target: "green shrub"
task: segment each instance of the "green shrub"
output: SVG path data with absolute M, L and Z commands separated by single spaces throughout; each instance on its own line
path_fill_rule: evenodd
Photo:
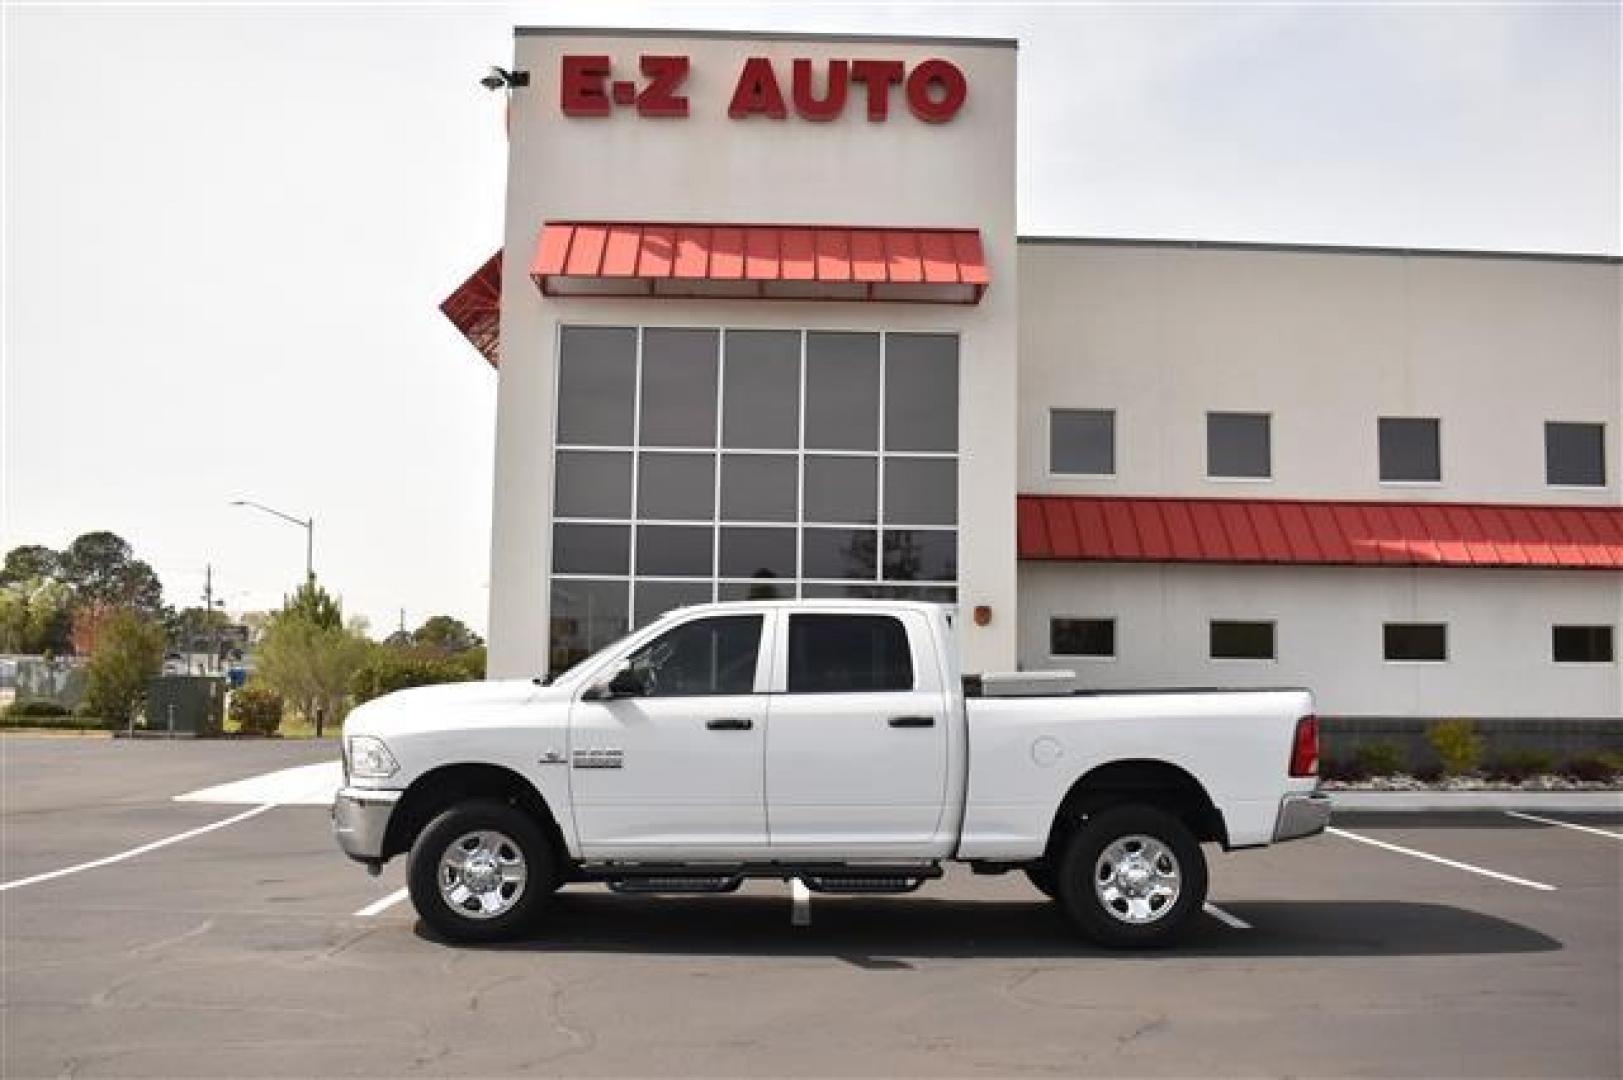
M 1413 768 L 1412 774 L 1416 779 L 1426 783 L 1436 783 L 1444 778 L 1445 773 L 1442 765 L 1434 762 L 1429 762 Z
M 233 693 L 230 705 L 231 719 L 237 723 L 240 731 L 247 734 L 274 735 L 279 731 L 284 715 L 284 701 L 282 696 L 266 688 L 249 686 Z
M 1407 758 L 1401 746 L 1388 742 L 1374 742 L 1361 745 L 1355 750 L 1355 760 L 1372 776 L 1389 776 L 1405 773 L 1407 768 Z
M 66 730 L 105 730 L 120 726 L 98 717 L 88 717 L 77 715 L 63 715 L 31 716 L 14 714 L 8 710 L 0 716 L 0 727 L 31 729 Z
M 1488 761 L 1484 769 L 1490 779 L 1512 782 L 1521 782 L 1533 776 L 1551 773 L 1554 768 L 1554 756 L 1550 752 L 1535 749 L 1506 750 Z
M 350 687 L 357 703 L 362 703 L 395 691 L 418 686 L 467 681 L 475 677 L 469 667 L 454 658 L 437 658 L 418 656 L 388 648 L 378 648 L 352 677 Z
M 1484 742 L 1471 721 L 1463 718 L 1436 723 L 1430 727 L 1427 734 L 1428 742 L 1439 760 L 1446 775 L 1458 776 L 1474 772 L 1483 758 Z
M 1584 782 L 1611 783 L 1623 778 L 1623 755 L 1601 752 L 1576 755 L 1565 762 L 1561 769 L 1561 774 L 1573 780 Z
M 13 717 L 63 717 L 71 715 L 72 709 L 53 701 L 41 699 L 24 701 L 14 701 L 6 710 L 7 715 Z
M 1369 770 L 1354 759 L 1342 758 L 1327 758 L 1320 761 L 1320 776 L 1323 781 L 1346 782 L 1359 782 L 1369 778 Z

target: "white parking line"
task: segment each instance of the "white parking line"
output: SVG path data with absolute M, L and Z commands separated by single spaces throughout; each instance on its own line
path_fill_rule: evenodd
M 258 815 L 274 808 L 276 804 L 267 803 L 222 820 L 137 847 L 114 855 L 26 878 L 0 884 L 0 892 L 54 879 L 75 873 L 119 862 L 223 828 Z
M 1541 891 L 1557 891 L 1555 886 L 1510 875 L 1470 864 L 1449 859 L 1382 841 L 1331 826 L 1325 832 L 1338 836 L 1413 857 Z
M 1252 925 L 1211 903 L 1206 903 L 1202 906 L 1205 912 L 1231 928 L 1241 930 L 1248 930 L 1253 929 Z
M 1623 834 L 1593 827 L 1552 819 L 1517 811 L 1506 811 L 1507 816 L 1543 824 L 1562 827 L 1618 840 L 1623 840 Z
M 791 925 L 802 927 L 810 925 L 810 893 L 806 886 L 799 878 L 791 879 L 792 906 L 791 919 Z
M 354 912 L 354 917 L 371 917 L 379 914 L 408 897 L 408 889 L 402 887 Z

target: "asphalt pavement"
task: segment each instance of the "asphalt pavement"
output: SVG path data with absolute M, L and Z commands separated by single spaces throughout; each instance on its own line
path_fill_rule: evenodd
M 332 742 L 137 742 L 0 736 L 0 1076 L 660 1075 L 1619 1076 L 1623 1069 L 1618 1020 L 1623 822 L 1619 815 L 1469 813 L 1338 817 L 1333 835 L 1250 853 L 1210 854 L 1214 910 L 1182 948 L 1155 954 L 1106 953 L 1074 938 L 1057 912 L 1018 875 L 979 878 L 960 868 L 911 897 L 812 897 L 802 926 L 788 885 L 756 881 L 731 897 L 622 897 L 593 886 L 566 887 L 530 940 L 509 947 L 453 948 L 428 938 L 399 894 L 403 868 L 398 859 L 376 880 L 336 852 L 321 806 L 173 801 L 177 795 L 333 758 Z

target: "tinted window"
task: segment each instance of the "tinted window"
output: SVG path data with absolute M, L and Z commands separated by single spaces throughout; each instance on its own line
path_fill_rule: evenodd
M 1387 624 L 1383 627 L 1384 659 L 1391 661 L 1420 661 L 1441 662 L 1447 659 L 1446 640 L 1446 625 L 1442 624 Z
M 554 506 L 555 516 L 626 519 L 631 515 L 631 453 L 580 451 L 559 451 L 556 456 Z
M 735 521 L 794 521 L 796 514 L 797 483 L 795 458 L 791 456 L 763 455 L 723 455 L 721 470 L 721 519 Z
M 957 521 L 957 464 L 956 460 L 887 457 L 885 464 L 885 521 L 900 525 L 954 525 Z
M 1266 414 L 1208 412 L 1208 476 L 1223 478 L 1268 478 L 1271 474 L 1271 456 L 1269 418 Z
M 553 530 L 553 572 L 569 574 L 627 574 L 630 539 L 630 528 L 622 525 L 556 524 Z
M 1210 624 L 1210 657 L 1214 659 L 1253 659 L 1270 660 L 1275 658 L 1275 626 L 1271 622 L 1229 621 L 1214 620 Z
M 652 576 L 711 576 L 713 569 L 713 529 L 708 526 L 665 526 L 641 525 L 637 532 L 636 574 Z
M 796 536 L 794 528 L 766 528 L 726 527 L 720 530 L 720 575 L 724 577 L 793 580 L 796 573 Z
M 839 332 L 808 332 L 806 344 L 807 359 L 805 417 L 805 444 L 807 448 L 877 450 L 879 382 L 879 338 L 878 334 Z
M 718 601 L 728 601 L 782 599 L 794 598 L 794 586 L 792 582 L 759 579 L 746 582 L 722 582 L 718 587 Z
M 1050 653 L 1056 656 L 1115 657 L 1115 620 L 1108 618 L 1053 618 L 1050 623 Z
M 557 443 L 562 444 L 607 445 L 628 445 L 632 444 L 636 350 L 636 331 L 629 328 L 566 327 L 561 330 Z
M 851 530 L 807 527 L 802 531 L 802 577 L 807 578 L 850 578 L 873 579 L 877 576 L 877 532 L 871 529 Z
M 877 521 L 877 459 L 873 457 L 838 457 L 809 455 L 805 458 L 804 519 L 813 522 L 856 523 L 871 523 Z
M 638 518 L 646 520 L 711 520 L 713 516 L 715 484 L 715 458 L 714 454 L 646 453 L 640 455 L 637 504 Z
M 1115 412 L 1108 410 L 1055 409 L 1050 412 L 1050 470 L 1055 473 L 1109 475 L 1115 474 L 1114 429 Z
M 883 577 L 888 580 L 950 581 L 956 578 L 956 559 L 957 551 L 956 532 L 949 530 L 896 530 L 886 529 L 883 538 Z
M 549 672 L 560 673 L 626 634 L 628 628 L 628 584 L 624 581 L 554 579 L 551 587 Z
M 875 616 L 807 614 L 790 616 L 788 692 L 813 693 L 904 691 L 913 688 L 913 671 L 906 632 L 900 620 L 887 616 Z
M 1412 482 L 1441 481 L 1439 420 L 1426 418 L 1380 418 L 1378 422 L 1379 472 L 1381 481 L 1408 481 Z
M 723 427 L 723 445 L 736 448 L 791 448 L 798 445 L 800 374 L 800 334 L 795 331 L 727 331 L 724 340 L 725 353 Z
M 714 446 L 716 441 L 716 403 L 719 332 L 712 330 L 675 329 L 646 329 L 643 334 L 642 380 L 640 407 L 641 446 Z
M 1613 627 L 1603 625 L 1568 625 L 1552 627 L 1552 655 L 1555 662 L 1574 663 L 1611 663 L 1614 659 L 1614 648 Z
M 660 636 L 632 655 L 631 662 L 649 672 L 651 687 L 649 696 L 663 697 L 753 693 L 762 622 L 761 615 L 710 617 L 687 623 Z
M 885 431 L 886 449 L 906 451 L 953 451 L 957 449 L 958 393 L 958 338 L 952 335 L 899 333 L 886 336 L 885 379 L 886 386 Z
M 1550 422 L 1545 425 L 1547 468 L 1547 483 L 1554 485 L 1593 486 L 1599 487 L 1606 485 L 1605 470 L 1604 425 L 1599 423 L 1580 423 Z

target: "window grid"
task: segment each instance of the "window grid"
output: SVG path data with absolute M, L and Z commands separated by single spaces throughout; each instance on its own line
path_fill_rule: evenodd
M 632 439 L 629 445 L 555 443 L 553 449 L 554 478 L 559 453 L 629 454 L 631 458 L 631 491 L 627 518 L 568 516 L 552 516 L 553 525 L 612 525 L 629 527 L 629 563 L 625 574 L 554 572 L 549 569 L 549 580 L 624 582 L 628 585 L 627 616 L 635 623 L 638 581 L 708 586 L 710 600 L 716 599 L 722 585 L 768 584 L 789 589 L 792 598 L 804 597 L 806 586 L 887 589 L 956 589 L 956 578 L 894 579 L 885 576 L 885 539 L 887 530 L 957 535 L 956 505 L 953 525 L 919 524 L 886 520 L 885 478 L 890 459 L 958 461 L 959 451 L 889 451 L 886 441 L 889 342 L 892 334 L 912 331 L 795 329 L 798 345 L 797 430 L 793 448 L 735 447 L 725 445 L 727 338 L 742 328 L 716 328 L 716 412 L 711 444 L 698 446 L 644 446 L 642 427 L 646 326 L 636 326 L 633 377 Z M 806 426 L 810 334 L 818 332 L 876 333 L 879 340 L 876 450 L 808 448 Z M 793 457 L 796 467 L 795 519 L 791 522 L 722 519 L 722 459 L 732 455 Z M 709 454 L 713 469 L 712 508 L 709 518 L 642 518 L 637 515 L 644 455 Z M 807 455 L 874 460 L 877 468 L 875 520 L 870 522 L 810 521 L 805 516 L 805 468 Z M 725 528 L 772 528 L 795 532 L 794 580 L 727 577 L 721 575 L 721 530 Z M 710 577 L 636 574 L 639 528 L 672 525 L 709 527 L 712 547 Z M 875 539 L 874 576 L 850 578 L 805 577 L 805 533 L 808 527 L 870 531 Z M 563 365 L 561 326 L 556 373 L 561 376 Z M 561 395 L 555 394 L 555 407 L 561 404 Z

